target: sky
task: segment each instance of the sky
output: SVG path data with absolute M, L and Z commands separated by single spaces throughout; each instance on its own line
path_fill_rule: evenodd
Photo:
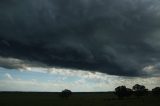
M 0 3 L 0 91 L 60 91 L 67 88 L 73 91 L 81 91 L 85 92 L 92 91 L 113 91 L 115 87 L 122 85 L 126 85 L 127 87 L 131 87 L 137 83 L 145 85 L 147 88 L 151 89 L 157 86 L 160 86 L 160 35 L 160 1 L 158 0 L 26 0 L 1 0 Z

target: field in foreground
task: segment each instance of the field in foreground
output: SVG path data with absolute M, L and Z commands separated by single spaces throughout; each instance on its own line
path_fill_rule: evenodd
M 59 93 L 47 93 L 45 92 L 41 93 L 27 92 L 29 93 L 17 92 L 1 92 L 0 95 L 0 106 L 160 106 L 160 97 L 156 97 L 151 95 L 141 97 L 137 97 L 133 96 L 128 98 L 120 99 L 112 93 L 74 93 L 68 98 L 63 98 L 59 96 Z

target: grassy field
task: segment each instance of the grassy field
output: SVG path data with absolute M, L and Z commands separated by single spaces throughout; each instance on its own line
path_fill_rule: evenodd
M 120 99 L 112 93 L 74 93 L 68 98 L 63 98 L 59 96 L 59 93 L 44 93 L 46 92 L 40 93 L 36 93 L 30 92 L 26 93 L 18 92 L 1 92 L 0 95 L 0 106 L 160 106 L 160 96 L 158 97 L 157 97 L 150 95 L 142 97 L 137 97 L 133 96 L 128 98 Z

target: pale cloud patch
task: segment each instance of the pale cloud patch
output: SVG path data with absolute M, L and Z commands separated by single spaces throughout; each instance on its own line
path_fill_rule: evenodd
M 44 82 L 34 79 L 28 80 L 18 79 L 19 78 L 11 80 L 10 79 L 6 79 L 0 80 L 0 91 L 43 91 L 52 92 L 52 91 L 56 92 L 60 92 L 64 89 L 69 89 L 73 91 L 94 91 L 94 88 L 93 90 L 91 85 L 90 87 L 89 83 L 88 85 L 85 80 L 80 80 L 71 82 L 55 81 L 50 81 Z
M 72 77 L 71 75 L 70 77 L 68 76 L 66 77 L 65 75 L 57 78 L 56 80 L 41 81 L 37 79 L 29 79 L 27 80 L 16 77 L 12 77 L 9 73 L 7 73 L 3 75 L 7 78 L 0 80 L 0 91 L 50 91 L 59 92 L 63 90 L 64 89 L 69 89 L 73 91 L 74 92 L 79 92 L 104 91 L 113 91 L 117 86 L 124 85 L 128 87 L 132 88 L 133 85 L 138 84 L 142 84 L 146 86 L 147 88 L 151 90 L 153 88 L 160 85 L 160 78 L 158 77 L 147 78 L 143 78 L 133 77 L 134 78 L 126 77 L 121 77 L 108 75 L 100 74 L 102 73 L 97 74 L 97 77 L 90 75 L 93 77 L 87 77 L 82 76 L 75 80 L 72 80 L 68 82 L 65 80 Z M 98 79 L 95 79 L 96 78 Z
M 57 68 L 34 68 L 30 70 L 36 72 L 38 72 L 47 73 L 53 75 L 58 75 L 62 76 L 60 77 L 55 81 L 58 82 L 58 85 L 64 85 L 63 89 L 64 88 L 70 88 L 76 91 L 80 90 L 81 91 L 101 91 L 113 91 L 115 87 L 122 85 L 125 85 L 131 88 L 132 88 L 133 85 L 138 84 L 142 84 L 146 86 L 147 88 L 151 89 L 156 86 L 160 85 L 160 78 L 158 77 L 146 77 L 142 78 L 138 77 L 127 77 L 117 76 L 109 75 L 97 72 L 84 71 L 80 70 L 67 69 Z M 68 78 L 72 78 L 70 77 L 77 77 L 79 80 L 72 81 L 67 83 L 64 81 Z M 64 84 L 65 82 L 66 84 Z
M 3 76 L 7 79 L 12 80 L 13 80 L 13 78 L 11 74 L 7 73 Z
M 0 67 L 3 67 L 9 69 L 17 69 L 22 70 L 20 71 L 26 70 L 30 71 L 32 67 L 37 67 L 42 66 L 40 67 L 45 67 L 47 66 L 43 64 L 38 62 L 31 61 L 18 59 L 17 58 L 5 57 L 1 57 L 0 55 Z
M 159 76 L 160 74 L 160 63 L 157 63 L 149 65 L 146 66 L 142 69 L 143 71 L 149 73 L 147 74 L 152 74 L 154 76 Z

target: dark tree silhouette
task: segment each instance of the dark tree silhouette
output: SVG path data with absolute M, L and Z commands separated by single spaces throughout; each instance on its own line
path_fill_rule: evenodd
M 148 89 L 146 89 L 144 85 L 135 84 L 132 89 L 133 89 L 135 95 L 139 97 L 140 96 L 142 96 L 147 95 L 148 91 Z
M 67 98 L 72 95 L 72 91 L 67 89 L 64 89 L 60 94 L 61 97 Z
M 160 87 L 156 87 L 152 89 L 152 94 L 158 96 L 160 96 Z
M 133 90 L 129 88 L 127 88 L 127 92 L 126 96 L 128 96 L 128 97 L 132 95 L 133 94 Z
M 116 88 L 115 89 L 115 93 L 119 98 L 128 97 L 132 95 L 132 89 L 126 88 L 126 86 L 120 86 Z

